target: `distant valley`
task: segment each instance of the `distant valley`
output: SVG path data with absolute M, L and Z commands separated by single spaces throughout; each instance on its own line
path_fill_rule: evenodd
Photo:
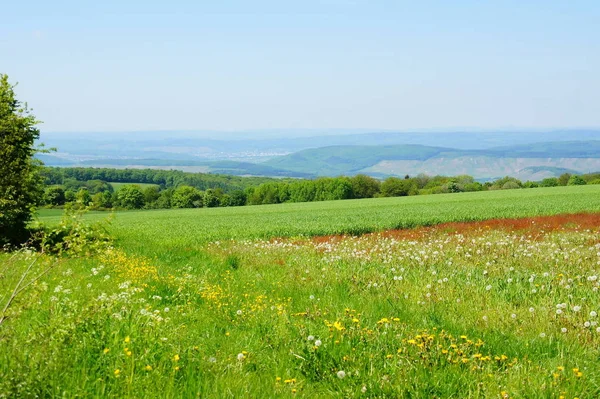
M 248 139 L 238 136 L 216 140 L 212 138 L 216 134 L 195 135 L 188 133 L 169 134 L 157 132 L 120 134 L 118 138 L 112 133 L 102 134 L 92 133 L 77 135 L 77 140 L 70 134 L 48 134 L 41 137 L 46 146 L 58 148 L 58 152 L 39 156 L 49 166 L 88 166 L 99 167 L 176 169 L 191 172 L 215 173 L 236 175 L 308 178 L 322 176 L 354 175 L 362 173 L 377 177 L 416 175 L 420 173 L 431 175 L 452 175 L 467 174 L 483 181 L 509 175 L 524 180 L 539 180 L 567 172 L 574 174 L 600 171 L 600 129 L 546 132 L 487 132 L 371 133 L 312 136 L 281 139 Z

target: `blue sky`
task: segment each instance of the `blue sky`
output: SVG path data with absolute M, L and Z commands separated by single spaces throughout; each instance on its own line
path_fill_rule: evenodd
M 17 85 L 18 98 L 27 101 L 48 131 L 211 130 L 354 128 L 407 130 L 421 128 L 479 127 L 486 128 L 522 127 L 526 128 L 600 126 L 600 1 L 376 1 L 351 0 L 255 1 L 52 1 L 32 0 L 2 4 L 0 11 L 0 73 L 7 73 Z

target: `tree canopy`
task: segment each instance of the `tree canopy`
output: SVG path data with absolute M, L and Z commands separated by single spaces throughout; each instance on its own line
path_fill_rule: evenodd
M 36 151 L 34 147 L 35 140 L 39 138 L 39 129 L 35 128 L 39 122 L 31 113 L 27 105 L 17 100 L 14 90 L 14 86 L 9 83 L 7 74 L 0 74 L 0 245 L 15 244 L 22 242 L 28 237 L 26 228 L 35 207 L 42 195 L 42 189 L 38 173 L 38 163 L 32 158 Z

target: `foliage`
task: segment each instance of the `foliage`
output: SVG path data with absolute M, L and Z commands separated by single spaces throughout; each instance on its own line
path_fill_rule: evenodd
M 173 208 L 195 208 L 203 206 L 203 193 L 195 188 L 190 186 L 183 185 L 176 188 L 174 191 L 170 201 Z
M 63 188 L 58 186 L 51 186 L 47 187 L 44 193 L 44 203 L 46 204 L 59 206 L 64 205 L 66 200 L 65 196 L 65 192 Z
M 395 197 L 413 195 L 416 193 L 417 187 L 414 181 L 407 179 L 403 179 L 392 177 L 388 177 L 381 185 L 381 195 L 385 197 Z
M 120 188 L 117 193 L 117 197 L 120 202 L 121 206 L 128 209 L 139 209 L 143 207 L 145 202 L 145 198 L 144 195 L 138 186 L 131 184 L 133 185 L 126 185 Z
M 587 184 L 586 180 L 584 180 L 581 176 L 575 175 L 573 175 L 569 178 L 568 185 L 583 185 Z
M 14 87 L 8 81 L 7 75 L 0 74 L 0 246 L 9 243 L 13 244 L 24 242 L 27 238 L 26 226 L 31 218 L 34 208 L 41 200 L 43 193 L 38 174 L 38 165 L 33 159 L 35 152 L 34 141 L 39 138 L 39 130 L 35 127 L 39 122 L 31 113 L 28 107 L 17 99 L 14 92 Z
M 75 209 L 71 207 L 66 207 L 62 218 L 58 224 L 49 226 L 44 224 L 38 224 L 35 228 L 36 233 L 33 236 L 33 245 L 40 248 L 43 252 L 53 254 L 71 256 L 89 256 L 102 252 L 112 244 L 112 238 L 107 229 L 110 222 L 110 218 L 92 223 L 88 222 L 84 219 L 87 209 Z

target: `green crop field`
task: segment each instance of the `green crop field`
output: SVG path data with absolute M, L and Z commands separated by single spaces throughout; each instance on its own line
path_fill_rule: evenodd
M 175 248 L 199 245 L 215 240 L 346 234 L 358 234 L 388 229 L 407 228 L 456 221 L 475 221 L 496 218 L 510 218 L 541 215 L 600 211 L 600 185 L 532 189 L 528 190 L 507 190 L 484 192 L 405 197 L 269 205 L 223 208 L 171 210 L 129 211 L 116 213 L 111 229 L 125 247 L 142 246 L 143 250 L 164 248 L 170 251 Z M 39 217 L 40 221 L 55 223 L 61 219 L 59 215 L 42 210 Z M 91 215 L 91 219 L 101 219 L 105 214 L 98 212 Z
M 115 239 L 109 246 L 98 243 L 60 258 L 24 250 L 14 254 L 0 254 L 0 306 L 4 306 L 25 271 L 27 286 L 1 315 L 0 328 L 0 397 L 217 398 L 435 398 L 594 398 L 600 396 L 600 326 L 597 319 L 600 312 L 600 185 L 410 197 L 224 208 L 117 212 L 107 230 Z M 418 228 L 439 223 L 560 214 L 571 216 L 529 220 L 502 227 Z M 58 227 L 61 216 L 56 210 L 40 210 L 37 220 Z M 97 212 L 84 217 L 89 223 L 103 220 L 109 214 Z M 364 235 L 359 234 L 408 227 L 401 232 Z M 345 233 L 342 237 L 313 237 Z

